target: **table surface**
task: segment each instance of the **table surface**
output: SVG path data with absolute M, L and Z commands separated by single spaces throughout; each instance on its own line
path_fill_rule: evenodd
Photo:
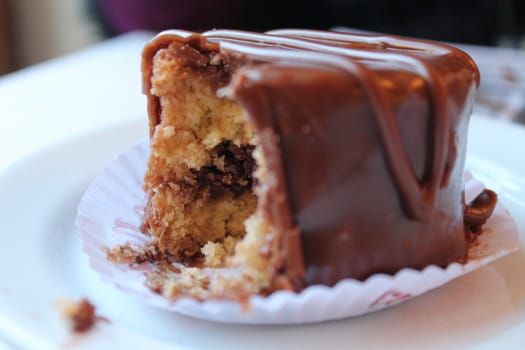
M 8 166 L 17 160 L 47 146 L 84 133 L 134 119 L 142 119 L 146 128 L 146 100 L 141 91 L 140 66 L 140 53 L 143 46 L 151 37 L 149 33 L 137 32 L 109 40 L 86 50 L 36 65 L 0 78 L 0 170 Z

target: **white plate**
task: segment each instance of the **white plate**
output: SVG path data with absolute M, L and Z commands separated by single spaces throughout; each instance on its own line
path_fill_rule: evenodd
M 112 247 L 128 243 L 133 246 L 144 244 L 144 235 L 140 230 L 146 197 L 141 187 L 149 152 L 149 140 L 145 138 L 107 165 L 90 184 L 78 206 L 78 215 L 76 222 L 83 247 L 90 260 L 90 266 L 101 275 L 103 281 L 110 283 L 127 292 L 135 294 L 144 302 L 161 308 L 197 318 L 227 323 L 269 325 L 302 324 L 341 319 L 377 311 L 412 299 L 508 254 L 515 252 L 519 246 L 517 227 L 502 203 L 498 203 L 492 216 L 484 226 L 484 232 L 478 240 L 478 244 L 469 251 L 469 260 L 466 264 L 452 263 L 444 269 L 431 264 L 421 271 L 408 268 L 402 269 L 394 275 L 376 274 L 361 282 L 351 279 L 343 279 L 331 288 L 317 285 L 306 288 L 299 293 L 284 291 L 275 292 L 269 297 L 254 296 L 249 299 L 250 311 L 244 313 L 239 303 L 215 299 L 199 302 L 190 298 L 181 298 L 174 303 L 148 289 L 145 285 L 144 272 L 154 267 L 148 263 L 139 268 L 111 263 L 106 258 L 104 246 Z M 465 182 L 465 199 L 471 202 L 483 189 L 484 185 L 470 175 Z
M 303 349 L 372 348 L 450 348 L 525 348 L 525 248 L 521 246 L 520 251 L 425 295 L 396 307 L 369 315 L 338 321 L 302 326 L 240 326 L 200 321 L 150 307 L 100 281 L 98 275 L 90 270 L 74 225 L 77 204 L 90 180 L 110 159 L 144 136 L 143 123 L 136 122 L 103 130 L 51 147 L 21 161 L 0 174 L 0 212 L 2 216 L 2 243 L 0 247 L 0 336 L 23 348 L 40 349 L 66 347 L 77 349 L 158 349 L 189 348 L 238 349 L 299 348 Z M 468 168 L 489 187 L 499 192 L 500 198 L 516 220 L 523 243 L 525 236 L 525 163 L 521 155 L 525 146 L 525 128 L 514 125 L 477 117 L 472 122 L 469 146 Z M 97 307 L 98 313 L 110 319 L 112 323 L 101 323 L 91 332 L 82 336 L 72 336 L 58 315 L 54 303 L 56 299 L 88 297 Z

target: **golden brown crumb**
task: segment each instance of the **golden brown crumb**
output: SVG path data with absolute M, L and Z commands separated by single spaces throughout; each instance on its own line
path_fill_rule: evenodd
M 200 254 L 202 247 L 211 241 L 219 243 L 229 236 L 239 237 L 244 234 L 243 221 L 255 211 L 256 199 L 244 178 L 245 174 L 238 174 L 238 169 L 248 169 L 242 165 L 253 149 L 253 133 L 247 125 L 242 109 L 231 99 L 218 97 L 208 81 L 199 70 L 195 71 L 180 65 L 179 60 L 172 60 L 176 53 L 164 48 L 154 56 L 154 73 L 152 77 L 152 93 L 157 96 L 162 107 L 162 119 L 151 138 L 151 152 L 145 177 L 144 187 L 149 196 L 144 228 L 156 241 L 160 250 L 167 252 L 180 260 Z
M 205 258 L 205 266 L 212 267 L 222 267 L 225 265 L 226 259 L 229 256 L 234 252 L 234 248 L 237 241 L 234 237 L 228 235 L 222 243 L 211 242 L 211 241 L 207 243 L 200 249 Z
M 106 254 L 107 259 L 112 262 L 118 264 L 140 264 L 148 262 L 157 262 L 163 260 L 169 260 L 168 255 L 159 251 L 158 247 L 152 242 L 150 242 L 143 246 L 137 247 L 132 247 L 130 243 L 128 242 L 123 245 L 110 248 L 108 247 L 102 247 Z

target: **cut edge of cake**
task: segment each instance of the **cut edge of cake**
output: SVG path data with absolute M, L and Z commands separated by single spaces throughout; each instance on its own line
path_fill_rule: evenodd
M 202 300 L 209 298 L 243 299 L 253 294 L 264 294 L 276 289 L 293 289 L 287 278 L 275 278 L 282 264 L 281 235 L 266 215 L 260 199 L 276 181 L 268 174 L 264 153 L 242 108 L 235 102 L 231 92 L 226 86 L 217 91 L 217 80 L 231 81 L 234 62 L 230 62 L 214 47 L 210 48 L 200 38 L 182 43 L 173 40 L 166 48 L 144 49 L 145 55 L 153 51 L 149 92 L 160 104 L 160 122 L 152 128 L 151 149 L 143 185 L 148 197 L 142 231 L 150 235 L 152 240 L 143 248 L 115 247 L 108 251 L 109 259 L 120 264 L 150 261 L 159 265 L 148 276 L 147 286 L 170 299 L 182 296 L 189 296 Z M 170 267 L 176 261 L 177 268 Z M 195 67 L 195 60 L 201 63 Z

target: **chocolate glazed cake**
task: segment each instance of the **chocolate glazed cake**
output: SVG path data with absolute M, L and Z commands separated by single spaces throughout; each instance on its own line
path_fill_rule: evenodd
M 311 284 L 333 285 L 344 278 L 363 279 L 375 273 L 394 273 L 405 267 L 420 269 L 431 264 L 442 266 L 465 259 L 469 241 L 480 229 L 495 205 L 496 195 L 488 190 L 470 206 L 465 204 L 463 177 L 468 123 L 480 75 L 468 54 L 447 45 L 390 36 L 376 36 L 302 30 L 278 30 L 260 34 L 239 31 L 217 30 L 199 34 L 182 31 L 162 32 L 145 47 L 143 54 L 143 83 L 148 102 L 151 149 L 144 186 L 149 197 L 142 230 L 152 236 L 150 245 L 141 252 L 134 251 L 137 261 L 161 259 L 182 263 L 175 270 L 162 268 L 150 274 L 149 287 L 169 297 L 188 295 L 201 299 L 211 297 L 242 298 L 256 293 L 265 294 L 281 289 L 299 290 Z M 212 267 L 224 272 L 218 276 L 208 273 Z

